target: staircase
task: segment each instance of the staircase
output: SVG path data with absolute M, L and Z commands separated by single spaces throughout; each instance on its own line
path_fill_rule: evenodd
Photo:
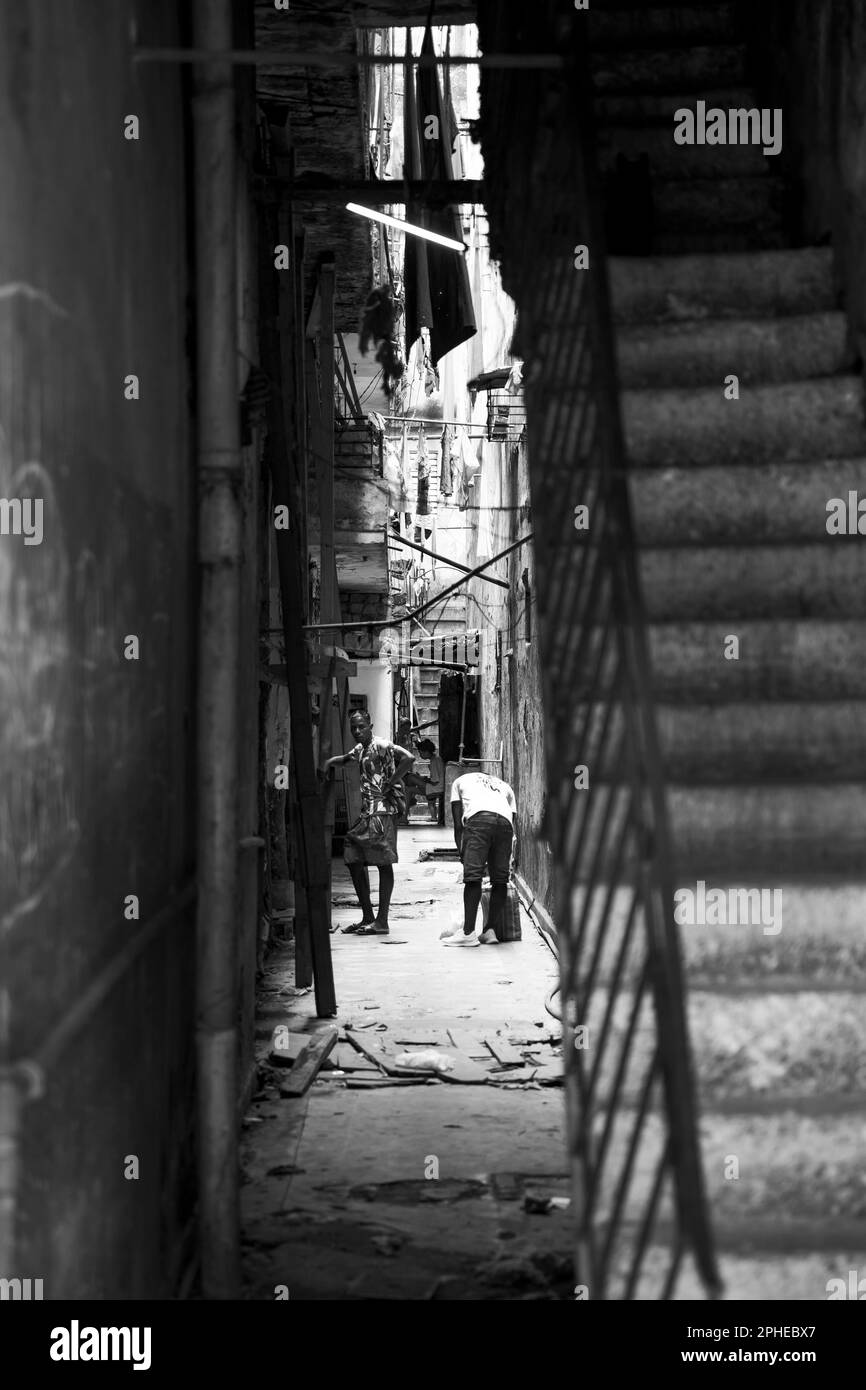
M 827 503 L 866 483 L 866 436 L 860 366 L 835 289 L 831 250 L 797 245 L 796 219 L 774 161 L 754 146 L 676 146 L 673 111 L 684 106 L 755 107 L 733 4 L 608 5 L 591 10 L 599 160 L 605 180 L 611 278 L 625 435 L 679 886 L 782 890 L 782 928 L 773 934 L 758 924 L 681 926 L 689 982 L 689 1017 L 700 1094 L 705 1171 L 728 1298 L 824 1300 L 827 1280 L 866 1270 L 866 554 L 866 540 L 826 533 Z M 724 398 L 729 376 L 738 377 L 739 399 Z M 701 1297 L 683 1284 L 680 1297 Z
M 439 750 L 440 745 L 438 723 L 439 701 L 439 684 L 442 667 L 421 665 L 412 668 L 416 714 L 414 722 L 426 726 L 417 735 L 419 739 L 431 738 Z M 467 598 L 465 592 L 457 591 L 429 615 L 429 620 L 423 624 L 425 630 L 438 637 L 465 633 L 467 625 Z M 429 811 L 425 800 L 420 796 L 409 812 L 410 823 L 426 823 L 429 819 Z M 444 576 L 434 588 L 444 587 L 454 579 L 451 571 L 441 571 Z M 413 628 L 413 641 L 422 641 L 423 634 L 417 625 Z M 419 758 L 416 771 L 426 773 L 428 764 Z

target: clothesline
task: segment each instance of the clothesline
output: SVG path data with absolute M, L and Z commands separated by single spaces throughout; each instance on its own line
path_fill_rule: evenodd
M 397 415 L 381 415 L 383 419 L 410 425 L 427 426 L 434 428 L 440 426 L 459 426 L 467 430 L 481 430 L 486 433 L 486 427 L 469 421 L 441 418 L 412 417 Z

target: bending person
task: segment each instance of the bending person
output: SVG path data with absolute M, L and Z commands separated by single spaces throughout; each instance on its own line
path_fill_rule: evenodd
M 512 788 L 501 779 L 481 773 L 472 772 L 461 775 L 454 781 L 451 792 L 451 802 L 455 840 L 463 866 L 464 894 L 464 924 L 462 930 L 443 935 L 444 946 L 470 947 L 495 943 L 497 939 L 493 923 L 499 924 L 506 908 L 508 887 L 515 835 L 516 803 Z M 486 864 L 491 882 L 489 925 L 479 938 L 475 934 L 476 916 L 482 893 L 482 881 Z

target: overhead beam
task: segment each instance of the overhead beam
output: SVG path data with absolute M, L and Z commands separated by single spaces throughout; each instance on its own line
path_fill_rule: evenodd
M 310 624 L 304 625 L 303 631 L 320 631 L 337 628 L 347 631 L 360 629 L 373 631 L 393 626 L 398 622 L 416 620 L 430 609 L 448 597 L 472 578 L 480 575 L 487 569 L 533 539 L 531 531 L 466 574 L 460 579 L 415 609 L 402 614 L 399 618 L 391 617 L 382 620 Z
M 275 175 L 257 175 L 254 182 L 267 189 L 285 189 L 291 192 L 292 201 L 341 204 L 351 200 L 361 200 L 369 205 L 407 205 L 407 202 L 444 206 L 456 204 L 482 203 L 484 199 L 484 180 L 476 180 L 359 180 L 333 181 L 296 179 Z
M 397 544 L 411 548 L 436 560 L 443 565 L 457 570 L 469 575 L 473 574 L 472 568 L 445 557 L 435 551 L 416 542 L 410 541 L 404 537 L 391 533 L 389 539 Z M 507 589 L 511 588 L 507 581 L 491 576 L 482 576 L 484 581 Z
M 200 64 L 211 63 L 230 63 L 237 66 L 253 66 L 273 68 L 298 68 L 313 67 L 330 68 L 391 66 L 404 62 L 403 56 L 355 53 L 336 50 L 302 50 L 286 48 L 232 49 L 218 52 L 198 48 L 142 47 L 133 52 L 134 63 Z M 489 69 L 561 70 L 568 65 L 568 59 L 561 53 L 492 53 L 473 56 L 457 55 L 415 55 L 411 60 L 417 67 L 474 66 Z
M 421 27 L 426 23 L 430 13 L 430 0 L 396 0 L 390 4 L 379 1 L 374 3 L 357 2 L 350 5 L 349 16 L 354 28 L 390 28 Z M 449 0 L 447 4 L 436 4 L 433 23 L 437 26 L 460 26 L 477 22 L 477 0 Z

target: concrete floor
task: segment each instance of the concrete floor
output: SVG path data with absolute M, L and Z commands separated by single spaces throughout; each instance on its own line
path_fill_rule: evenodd
M 561 1210 L 538 1216 L 523 1210 L 526 1189 L 566 1195 L 562 1087 L 519 1089 L 441 1082 L 363 1092 L 321 1077 L 301 1099 L 281 1099 L 274 1084 L 265 1084 L 246 1121 L 243 1189 L 246 1297 L 273 1299 L 275 1286 L 284 1284 L 295 1299 L 552 1298 L 571 1294 L 569 1227 Z M 462 869 L 458 862 L 419 861 L 419 851 L 453 844 L 450 830 L 415 825 L 401 831 L 389 940 L 340 935 L 339 928 L 359 918 L 348 874 L 340 861 L 334 861 L 332 946 L 340 1025 L 382 1023 L 387 1029 L 366 1028 L 359 1035 L 388 1039 L 422 1037 L 425 1028 L 459 1027 L 478 1035 L 500 1031 L 532 1037 L 559 1031 L 543 1002 L 558 978 L 555 957 L 524 912 L 522 941 L 468 951 L 445 949 L 438 934 L 462 915 Z M 292 951 L 283 947 L 272 954 L 260 1000 L 259 1045 L 265 1062 L 272 1030 L 280 1022 L 300 1031 L 314 1021 L 313 995 L 280 994 L 294 984 Z M 372 871 L 375 904 L 378 874 Z

